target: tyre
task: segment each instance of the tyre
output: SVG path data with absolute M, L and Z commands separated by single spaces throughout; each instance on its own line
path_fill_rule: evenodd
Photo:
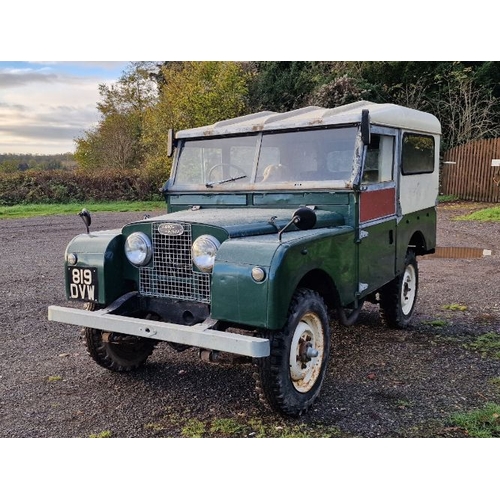
M 307 411 L 318 397 L 326 373 L 330 344 L 330 335 L 327 308 L 318 293 L 308 289 L 300 289 L 295 292 L 290 305 L 286 324 L 282 330 L 267 332 L 266 336 L 270 339 L 271 352 L 269 357 L 257 360 L 256 371 L 257 391 L 261 400 L 266 401 L 272 409 L 288 416 L 299 416 Z
M 414 251 L 409 251 L 405 258 L 404 271 L 398 276 L 379 291 L 380 303 L 380 315 L 385 325 L 391 328 L 406 328 L 409 324 L 414 311 L 417 298 L 418 288 L 418 267 L 416 257 Z
M 83 328 L 83 334 L 85 343 L 89 356 L 99 365 L 114 372 L 129 372 L 137 369 L 145 363 L 147 359 L 152 353 L 157 342 L 150 339 L 111 332 L 106 332 L 91 328 Z M 93 304 L 85 304 L 86 309 L 95 310 L 96 306 Z

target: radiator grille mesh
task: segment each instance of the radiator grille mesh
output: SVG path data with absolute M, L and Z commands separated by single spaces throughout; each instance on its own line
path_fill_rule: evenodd
M 162 234 L 157 230 L 161 223 L 152 223 L 153 267 L 144 267 L 140 269 L 140 293 L 145 296 L 164 298 L 171 298 L 206 303 L 210 303 L 210 274 L 199 272 L 193 269 L 191 258 L 192 233 L 190 224 L 182 223 L 184 233 L 174 236 Z

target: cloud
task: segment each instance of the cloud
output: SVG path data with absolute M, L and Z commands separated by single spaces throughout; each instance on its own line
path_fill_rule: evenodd
M 54 73 L 48 73 L 43 69 L 39 70 L 8 68 L 0 69 L 0 88 L 10 88 L 29 85 L 33 84 L 46 83 L 50 84 L 58 79 L 58 75 Z
M 90 129 L 100 120 L 96 105 L 100 98 L 98 89 L 100 84 L 114 84 L 118 78 L 110 78 L 108 71 L 111 67 L 116 72 L 118 67 L 124 68 L 126 63 L 99 63 L 99 68 L 89 62 L 73 63 L 57 63 L 39 62 L 28 67 L 6 63 L 0 66 L 0 153 L 34 153 L 47 154 L 74 151 L 75 147 L 74 139 L 82 137 L 85 131 Z
M 11 104 L 3 102 L 0 102 L 0 117 L 2 116 L 1 113 L 2 109 L 9 110 L 22 111 L 27 109 L 27 107 L 21 104 Z
M 47 140 L 51 141 L 55 140 L 72 140 L 82 134 L 82 128 L 77 126 L 53 125 L 49 128 L 44 125 L 30 124 L 32 125 L 24 125 L 20 127 L 5 127 L 0 124 L 0 134 L 4 133 L 20 139 L 24 138 L 37 141 L 40 140 Z

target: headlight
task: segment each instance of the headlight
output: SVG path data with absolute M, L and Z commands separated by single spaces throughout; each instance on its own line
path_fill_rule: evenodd
M 214 265 L 216 253 L 220 246 L 220 242 L 215 237 L 208 235 L 202 235 L 195 240 L 192 246 L 192 260 L 196 267 L 203 272 L 210 272 Z
M 143 232 L 136 232 L 127 237 L 125 244 L 125 253 L 128 259 L 133 265 L 140 266 L 144 266 L 150 261 L 152 254 L 152 245 L 150 239 Z

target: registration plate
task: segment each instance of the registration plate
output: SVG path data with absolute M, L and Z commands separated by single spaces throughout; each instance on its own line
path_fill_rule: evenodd
M 97 268 L 91 267 L 87 268 L 68 266 L 67 271 L 67 276 L 69 288 L 69 297 L 72 299 L 94 302 L 98 300 L 98 291 Z

